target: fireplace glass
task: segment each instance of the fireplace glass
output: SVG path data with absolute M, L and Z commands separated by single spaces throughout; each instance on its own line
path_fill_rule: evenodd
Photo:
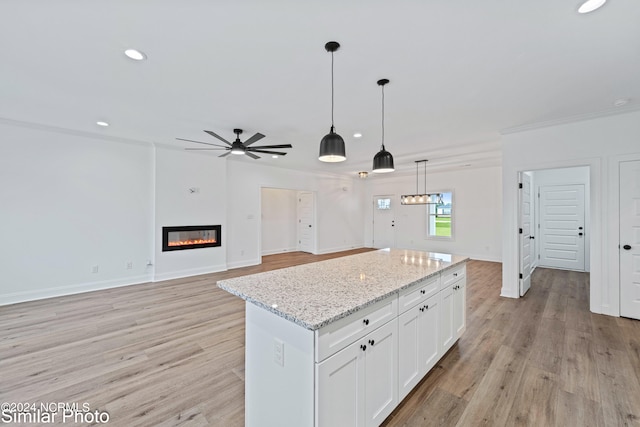
M 221 246 L 221 225 L 208 225 L 206 226 L 189 226 L 163 227 L 162 250 L 167 251 L 191 249 L 211 247 Z

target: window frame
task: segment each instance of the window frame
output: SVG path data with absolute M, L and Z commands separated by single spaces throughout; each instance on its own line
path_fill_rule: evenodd
M 437 209 L 437 205 L 431 205 L 427 204 L 425 211 L 425 229 L 426 233 L 425 239 L 430 240 L 451 241 L 455 241 L 455 214 L 456 210 L 455 193 L 453 190 L 442 190 L 440 191 L 429 191 L 429 194 L 444 194 L 446 193 L 451 194 L 451 202 L 450 225 L 451 223 L 450 232 L 450 236 L 439 236 L 431 233 L 430 220 L 432 215 L 437 215 L 437 213 L 433 214 L 431 213 L 431 209 Z

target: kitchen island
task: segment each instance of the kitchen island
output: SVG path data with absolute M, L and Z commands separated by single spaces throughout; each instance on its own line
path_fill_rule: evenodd
M 464 331 L 466 323 L 466 257 L 447 254 L 395 249 L 383 249 L 375 251 L 221 281 L 217 286 L 246 300 L 245 403 L 245 422 L 247 426 L 378 426 L 457 340 Z

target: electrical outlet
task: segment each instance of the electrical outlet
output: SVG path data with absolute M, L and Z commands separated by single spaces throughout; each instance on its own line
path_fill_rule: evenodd
M 128 269 L 129 270 L 133 268 L 133 263 L 132 261 L 128 261 L 126 264 L 126 269 Z
M 282 366 L 284 366 L 284 342 L 279 339 L 275 338 L 273 348 L 274 346 L 274 361 L 277 365 Z
M 94 265 L 93 267 L 92 265 L 92 270 L 91 270 L 94 274 L 99 272 L 99 267 L 98 265 Z

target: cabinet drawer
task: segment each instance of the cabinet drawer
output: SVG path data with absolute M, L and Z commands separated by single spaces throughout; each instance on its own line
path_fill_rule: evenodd
M 407 288 L 400 291 L 398 303 L 399 313 L 403 313 L 417 304 L 438 293 L 440 289 L 440 274 L 435 275 L 425 279 Z
M 443 289 L 444 288 L 465 277 L 466 275 L 466 265 L 462 265 L 462 266 L 447 270 L 442 273 L 442 281 L 441 285 Z
M 315 361 L 319 362 L 334 354 L 365 335 L 398 316 L 398 297 L 394 295 L 365 308 L 364 308 L 344 318 L 338 320 L 316 331 Z

